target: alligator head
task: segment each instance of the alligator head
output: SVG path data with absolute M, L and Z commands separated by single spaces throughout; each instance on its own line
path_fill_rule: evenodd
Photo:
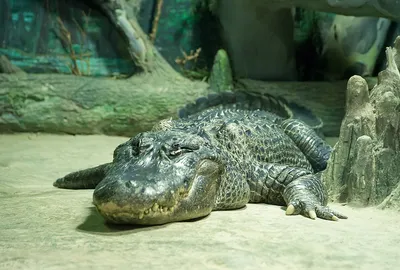
M 93 203 L 104 218 L 109 222 L 123 224 L 139 224 L 152 225 L 197 218 L 208 215 L 213 208 L 223 167 L 217 158 L 216 152 L 205 139 L 199 136 L 182 132 L 164 131 L 142 133 L 115 148 L 114 158 L 103 180 L 97 185 L 93 194 Z

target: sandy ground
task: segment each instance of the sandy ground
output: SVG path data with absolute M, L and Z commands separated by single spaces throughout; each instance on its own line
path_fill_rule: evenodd
M 348 215 L 350 219 L 337 222 L 307 219 L 301 216 L 288 217 L 280 207 L 261 204 L 249 205 L 245 210 L 214 212 L 206 218 L 192 222 L 184 222 L 152 227 L 114 227 L 106 226 L 91 204 L 92 190 L 81 190 L 77 191 L 56 189 L 51 185 L 55 179 L 71 171 L 110 161 L 113 149 L 126 138 L 98 136 L 67 136 L 20 134 L 16 135 L 0 135 L 0 269 L 236 269 L 398 269 L 400 262 L 400 213 L 370 209 L 353 209 L 346 206 L 334 205 L 337 209 Z

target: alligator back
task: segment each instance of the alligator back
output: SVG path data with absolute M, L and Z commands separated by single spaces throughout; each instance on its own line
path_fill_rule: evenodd
M 199 98 L 193 103 L 188 104 L 179 110 L 178 114 L 180 118 L 186 118 L 191 115 L 199 113 L 209 108 L 216 107 L 227 109 L 257 110 L 266 111 L 274 114 L 285 119 L 297 119 L 302 121 L 315 130 L 317 134 L 322 135 L 322 130 L 323 124 L 322 120 L 313 114 L 312 111 L 295 103 L 291 103 L 280 97 L 275 97 L 265 93 L 238 91 L 233 92 L 225 92 L 209 94 L 208 96 Z

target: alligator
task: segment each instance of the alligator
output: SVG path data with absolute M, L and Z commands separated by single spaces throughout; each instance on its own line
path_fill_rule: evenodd
M 114 150 L 112 162 L 95 167 L 74 172 L 56 180 L 53 185 L 59 188 L 80 189 L 87 188 L 94 189 L 93 203 L 106 222 L 117 224 L 129 224 L 156 225 L 205 217 L 215 210 L 226 210 L 243 208 L 247 203 L 265 203 L 286 206 L 286 215 L 301 214 L 312 219 L 319 218 L 329 220 L 347 219 L 346 216 L 327 207 L 327 194 L 321 180 L 321 172 L 325 169 L 332 149 L 310 126 L 300 119 L 281 100 L 263 96 L 268 108 L 263 107 L 261 103 L 256 110 L 250 106 L 219 106 L 214 104 L 202 106 L 204 99 L 199 99 L 197 104 L 181 109 L 179 119 L 166 119 L 155 125 L 152 130 L 140 133 L 121 144 Z M 220 97 L 239 96 L 235 93 Z

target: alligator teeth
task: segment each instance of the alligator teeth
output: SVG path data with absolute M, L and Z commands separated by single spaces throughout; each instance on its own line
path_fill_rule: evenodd
M 153 210 L 151 211 L 157 212 L 155 211 L 159 210 L 159 205 L 156 203 L 154 203 L 154 204 L 151 209 Z
M 181 198 L 184 198 L 188 196 L 188 192 L 184 189 L 186 188 L 180 188 L 179 190 L 178 188 L 178 193 Z
M 179 200 L 177 199 L 175 199 L 174 204 L 173 206 L 164 206 L 157 204 L 159 203 L 155 203 L 150 207 L 140 212 L 139 213 L 137 217 L 139 218 L 137 219 L 143 219 L 145 216 L 150 215 L 167 214 L 173 212 L 178 204 L 179 204 Z M 183 197 L 187 196 L 187 193 L 185 194 L 183 189 L 181 189 L 180 191 L 179 189 L 179 194 Z

